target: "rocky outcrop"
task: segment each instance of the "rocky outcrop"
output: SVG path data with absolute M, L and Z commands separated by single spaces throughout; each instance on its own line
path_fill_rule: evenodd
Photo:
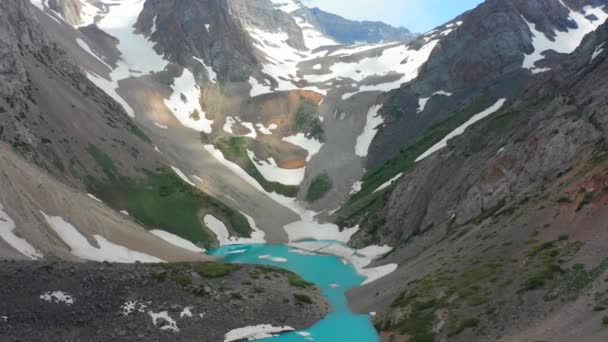
M 415 38 L 415 35 L 405 28 L 401 27 L 394 27 L 383 22 L 363 21 L 358 21 L 350 20 L 334 14 L 326 12 L 318 8 L 313 8 L 309 10 L 310 15 L 313 19 L 312 22 L 317 24 L 321 31 L 325 34 L 333 38 L 338 42 L 344 44 L 351 44 L 364 42 L 369 43 L 374 43 L 394 41 L 408 42 Z
M 355 290 L 351 295 L 357 309 L 363 312 L 383 310 L 375 322 L 386 340 L 418 336 L 412 324 L 429 324 L 428 336 L 458 341 L 483 340 L 602 340 L 607 334 L 601 323 L 602 314 L 592 309 L 601 307 L 605 297 L 591 295 L 605 290 L 606 256 L 601 247 L 608 239 L 602 223 L 606 216 L 607 191 L 608 121 L 605 116 L 607 88 L 602 86 L 608 82 L 608 60 L 601 46 L 608 43 L 608 24 L 604 24 L 594 33 L 588 36 L 572 55 L 562 56 L 552 70 L 534 77 L 525 87 L 520 97 L 498 113 L 468 129 L 463 135 L 450 141 L 447 147 L 415 165 L 412 171 L 403 176 L 387 199 L 387 204 L 381 216 L 387 219 L 377 230 L 375 243 L 399 246 L 383 261 L 400 263 L 399 270 L 372 286 Z M 573 288 L 572 283 L 582 269 L 589 276 Z
M 306 288 L 297 288 L 289 284 L 289 280 L 298 276 L 286 271 L 270 267 L 223 265 L 214 263 L 150 265 L 43 263 L 3 263 L 0 271 L 4 285 L 0 291 L 0 340 L 92 340 L 99 341 L 122 340 L 223 341 L 225 334 L 234 329 L 265 324 L 281 327 L 287 326 L 297 329 L 307 328 L 327 314 L 330 308 L 315 286 L 311 285 Z M 293 297 L 296 293 L 310 299 L 310 303 L 304 303 Z
M 48 0 L 47 4 L 49 8 L 58 13 L 63 17 L 66 22 L 72 25 L 77 25 L 82 22 L 81 17 L 82 4 L 80 1 L 82 0 Z
M 525 54 L 531 54 L 534 50 L 532 43 L 533 36 L 526 22 L 534 23 L 536 29 L 544 33 L 548 37 L 555 37 L 556 32 L 577 27 L 569 18 L 567 8 L 560 2 L 552 0 L 518 1 L 488 0 L 473 10 L 436 29 L 446 35 L 420 71 L 419 77 L 414 81 L 388 93 L 382 111 L 388 123 L 375 139 L 368 162 L 369 166 L 377 166 L 392 158 L 399 149 L 414 143 L 420 138 L 420 133 L 451 116 L 455 112 L 481 96 L 486 96 L 493 99 L 516 97 L 530 75 L 530 71 L 522 68 Z M 430 98 L 437 90 L 453 93 L 451 97 L 443 96 L 432 97 L 424 111 L 419 113 L 419 98 Z M 572 9 L 580 8 L 584 3 L 580 1 L 572 5 Z M 594 2 L 585 1 L 586 6 Z

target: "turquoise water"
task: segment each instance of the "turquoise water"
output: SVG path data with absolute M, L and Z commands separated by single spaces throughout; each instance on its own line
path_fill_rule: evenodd
M 377 342 L 379 338 L 368 315 L 356 315 L 349 310 L 345 294 L 348 289 L 360 285 L 365 278 L 357 274 L 354 268 L 349 264 L 345 264 L 337 257 L 325 255 L 306 255 L 293 252 L 291 248 L 283 245 L 239 245 L 235 246 L 226 246 L 208 253 L 220 257 L 226 262 L 270 265 L 287 269 L 298 274 L 303 278 L 318 285 L 332 306 L 333 312 L 309 329 L 300 331 L 311 333 L 310 338 L 296 334 L 295 332 L 264 340 L 275 342 L 303 342 L 313 340 L 319 342 L 339 342 L 343 341 L 356 342 Z M 288 262 L 276 262 L 269 259 L 260 259 L 259 256 L 270 256 L 288 259 Z M 229 253 L 246 249 L 245 253 Z M 331 287 L 336 283 L 339 287 Z

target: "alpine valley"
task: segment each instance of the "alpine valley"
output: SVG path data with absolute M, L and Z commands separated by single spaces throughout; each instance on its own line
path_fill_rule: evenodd
M 232 341 L 253 340 L 341 342 L 410 341 L 608 341 L 608 12 L 608 0 L 489 0 L 424 34 L 379 22 L 350 20 L 294 0 L 0 0 L 0 341 Z

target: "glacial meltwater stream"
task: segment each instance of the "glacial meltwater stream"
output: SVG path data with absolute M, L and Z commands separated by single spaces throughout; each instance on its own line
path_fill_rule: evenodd
M 264 341 L 289 342 L 303 342 L 308 341 L 331 342 L 343 341 L 356 342 L 377 342 L 379 338 L 371 322 L 369 315 L 358 315 L 350 312 L 345 295 L 346 291 L 361 284 L 366 279 L 357 273 L 352 265 L 343 263 L 340 258 L 333 256 L 308 253 L 283 245 L 240 245 L 226 246 L 210 252 L 209 254 L 220 257 L 224 262 L 233 263 L 264 264 L 284 268 L 296 273 L 308 281 L 317 284 L 320 288 L 332 307 L 332 312 L 322 320 L 310 328 L 302 331 L 287 333 Z

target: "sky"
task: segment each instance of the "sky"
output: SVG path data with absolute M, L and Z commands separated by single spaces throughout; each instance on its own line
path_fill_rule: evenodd
M 407 28 L 416 33 L 422 33 L 428 31 L 441 24 L 476 6 L 484 0 L 302 0 L 303 3 L 309 7 L 318 7 L 328 12 L 334 13 L 350 19 L 359 20 L 373 20 L 382 21 L 395 26 L 402 26 Z

